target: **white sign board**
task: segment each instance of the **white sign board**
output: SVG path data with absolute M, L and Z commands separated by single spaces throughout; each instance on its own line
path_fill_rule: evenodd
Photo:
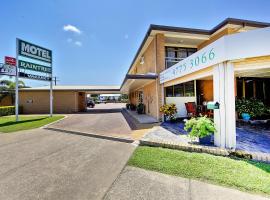
M 0 64 L 0 75 L 16 76 L 16 66 L 5 64 Z
M 225 61 L 253 57 L 263 56 L 270 55 L 270 27 L 267 27 L 246 32 L 225 36 L 212 43 L 206 47 L 200 50 L 176 64 L 160 73 L 160 82 L 161 84 L 194 72 Z

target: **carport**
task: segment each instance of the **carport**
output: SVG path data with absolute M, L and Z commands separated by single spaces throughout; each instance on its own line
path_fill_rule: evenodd
M 53 99 L 54 113 L 72 113 L 81 112 L 86 110 L 86 94 L 117 94 L 121 93 L 119 86 L 53 86 Z M 20 89 L 19 94 L 19 104 L 24 114 L 40 114 L 44 113 L 45 114 L 49 113 L 49 86 L 43 86 L 45 87 L 25 88 Z

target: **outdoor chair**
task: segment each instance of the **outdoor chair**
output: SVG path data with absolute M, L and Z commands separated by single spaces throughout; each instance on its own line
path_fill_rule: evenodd
M 197 111 L 196 104 L 195 102 L 188 102 L 186 103 L 185 104 L 186 109 L 187 113 L 187 116 L 190 117 L 195 117 L 197 115 Z

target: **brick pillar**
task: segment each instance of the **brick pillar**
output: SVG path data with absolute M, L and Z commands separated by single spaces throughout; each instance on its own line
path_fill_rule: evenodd
M 165 39 L 164 34 L 157 34 L 155 38 L 156 56 L 156 73 L 159 74 L 163 71 L 165 70 Z M 164 96 L 162 93 L 163 91 L 162 86 L 160 83 L 159 77 L 156 81 L 157 103 L 157 119 L 160 120 L 162 119 L 162 116 L 160 112 L 159 113 L 159 109 L 162 104 Z

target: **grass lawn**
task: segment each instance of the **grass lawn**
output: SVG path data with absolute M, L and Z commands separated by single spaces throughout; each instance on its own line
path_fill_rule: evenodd
M 187 178 L 191 178 L 208 182 L 236 188 L 245 191 L 257 193 L 262 193 L 270 195 L 270 165 L 251 161 L 241 160 L 237 160 L 229 158 L 200 153 L 193 153 L 181 151 L 162 148 L 140 146 L 136 149 L 128 164 L 133 166 L 163 173 Z
M 45 116 L 19 116 L 19 122 L 16 122 L 15 120 L 15 116 L 6 116 L 4 117 L 0 117 L 0 132 L 5 133 L 18 131 L 22 130 L 26 130 L 36 128 L 38 128 L 45 125 L 60 119 L 64 117 L 65 116 L 55 116 L 51 117 Z

